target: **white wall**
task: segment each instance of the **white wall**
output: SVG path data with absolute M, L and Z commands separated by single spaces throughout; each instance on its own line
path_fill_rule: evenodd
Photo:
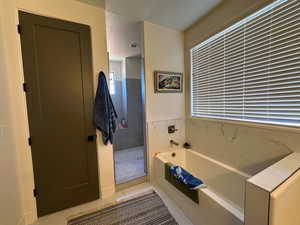
M 135 56 L 140 54 L 140 27 L 138 22 L 134 20 L 106 11 L 106 16 L 107 42 L 107 47 L 110 55 L 110 59 L 114 59 L 121 60 L 127 57 Z M 132 49 L 131 45 L 133 43 L 137 43 L 137 47 Z
M 22 90 L 23 76 L 20 42 L 19 37 L 16 31 L 16 26 L 18 23 L 18 9 L 42 15 L 90 25 L 92 34 L 93 65 L 95 78 L 96 81 L 98 71 L 101 70 L 108 72 L 108 65 L 106 41 L 105 26 L 105 13 L 103 9 L 92 7 L 76 1 L 70 0 L 9 0 L 1 1 L 0 14 L 3 20 L 2 29 L 2 45 L 6 48 L 4 53 L 6 70 L 1 72 L 1 76 L 9 77 L 6 84 L 2 89 L 2 79 L 1 82 L 1 95 L 4 87 L 10 89 L 9 94 L 1 105 L 7 105 L 12 104 L 8 113 L 11 118 L 12 122 L 8 124 L 9 136 L 7 139 L 12 138 L 16 144 L 10 151 L 16 151 L 16 156 L 12 153 L 6 157 L 11 161 L 11 165 L 1 163 L 1 172 L 12 175 L 8 188 L 11 188 L 12 192 L 16 191 L 15 196 L 17 196 L 15 176 L 14 162 L 17 161 L 20 168 L 20 186 L 25 217 L 27 224 L 31 223 L 36 217 L 36 207 L 32 192 L 34 185 L 31 155 L 29 147 L 27 143 L 28 133 L 28 124 L 26 110 L 25 96 Z M 113 156 L 111 146 L 102 147 L 102 144 L 98 144 L 98 150 L 100 177 L 100 184 L 102 197 L 108 196 L 114 192 Z M 20 215 L 18 207 L 14 211 Z M 3 186 L 1 183 L 1 194 L 3 190 Z M 2 145 L 1 147 L 1 161 L 2 159 Z M 19 219 L 12 216 L 12 219 Z M 1 205 L 3 205 L 2 198 L 1 199 Z M 3 218 L 0 218 L 1 223 Z M 0 55 L 2 63 L 2 56 Z M 3 224 L 8 225 L 9 223 Z
M 148 122 L 153 121 L 167 120 L 172 119 L 185 118 L 185 112 L 184 103 L 185 101 L 183 93 L 154 93 L 154 71 L 158 70 L 163 71 L 180 72 L 184 72 L 184 55 L 183 48 L 184 50 L 183 33 L 157 25 L 148 22 L 144 22 L 144 47 L 145 69 L 146 95 L 146 116 Z
M 145 21 L 142 25 L 143 33 L 142 31 L 143 42 L 142 55 L 144 56 L 145 76 L 145 93 L 147 132 L 148 150 L 148 170 L 150 173 L 150 179 L 152 180 L 153 171 L 152 173 L 153 157 L 156 152 L 162 152 L 172 150 L 171 146 L 169 144 L 169 140 L 173 139 L 182 145 L 185 140 L 185 100 L 184 93 L 154 93 L 154 71 L 156 70 L 176 72 L 184 72 L 184 52 L 183 33 L 157 25 L 146 22 Z M 179 131 L 174 134 L 170 135 L 167 132 L 167 126 L 175 124 Z
M 20 192 L 19 182 L 20 176 L 17 164 L 16 155 L 16 146 L 14 145 L 14 141 L 12 137 L 12 123 L 11 110 L 12 106 L 9 100 L 11 91 L 8 84 L 9 77 L 6 71 L 6 64 L 7 58 L 5 58 L 5 53 L 6 49 L 3 42 L 4 38 L 3 22 L 4 22 L 3 14 L 0 12 L 0 88 L 1 92 L 0 97 L 0 178 L 1 176 L 0 185 L 0 225 L 14 225 L 21 224 L 23 214 L 21 196 L 21 190 Z M 1 12 L 2 6 L 2 2 L 0 2 L 0 10 Z

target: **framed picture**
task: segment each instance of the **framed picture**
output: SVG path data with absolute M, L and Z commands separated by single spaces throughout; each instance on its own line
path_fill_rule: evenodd
M 156 71 L 154 72 L 155 88 L 155 93 L 179 93 L 183 92 L 183 73 L 168 72 L 160 71 Z

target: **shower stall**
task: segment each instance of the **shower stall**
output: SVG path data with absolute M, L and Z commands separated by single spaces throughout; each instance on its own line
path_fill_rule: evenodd
M 128 182 L 138 178 L 146 176 L 145 159 L 144 130 L 143 102 L 141 73 L 142 68 L 141 63 L 142 59 L 140 55 L 136 56 L 127 57 L 123 60 L 120 61 L 116 60 L 110 60 L 110 76 L 109 82 L 112 99 L 118 115 L 118 121 L 117 119 L 118 128 L 114 136 L 114 141 L 113 145 L 114 151 L 115 175 L 116 184 L 120 184 Z

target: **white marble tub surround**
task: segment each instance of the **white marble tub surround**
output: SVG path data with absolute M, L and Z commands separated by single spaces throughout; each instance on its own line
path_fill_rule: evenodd
M 271 192 L 274 190 L 291 176 L 300 168 L 300 153 L 293 153 L 281 160 L 264 170 L 254 176 L 250 178 L 247 182 L 251 183 L 267 191 Z
M 300 176 L 294 177 L 292 176 L 299 172 L 300 166 L 300 153 L 293 153 L 264 170 L 247 180 L 246 186 L 245 217 L 245 225 L 258 225 L 256 224 L 265 225 L 275 225 L 279 224 L 275 221 L 271 221 L 272 216 L 272 212 L 277 211 L 273 206 L 277 208 L 280 206 L 282 207 L 280 208 L 291 207 L 293 206 L 289 204 L 295 204 L 300 205 L 300 198 L 295 197 L 294 201 L 298 199 L 299 202 L 296 203 L 291 201 L 287 206 L 285 203 L 286 198 L 281 196 L 284 195 L 289 197 L 293 192 L 294 187 L 287 185 L 298 185 L 300 182 Z M 284 210 L 281 210 L 276 212 L 279 214 L 285 214 Z M 293 211 L 289 211 L 292 216 Z M 294 178 L 291 182 L 290 178 Z M 277 188 L 280 192 L 276 192 Z M 294 223 L 290 225 L 293 225 L 298 223 Z M 284 223 L 287 224 L 291 223 Z
M 296 173 L 274 191 L 273 191 L 271 195 L 270 208 L 269 219 L 270 217 L 270 225 L 293 224 L 300 224 L 300 216 L 299 212 L 300 198 L 299 191 L 300 193 L 300 169 Z
M 215 160 L 211 159 L 191 150 L 178 149 L 173 151 L 158 154 L 154 159 L 155 183 L 160 187 L 172 198 L 195 225 L 242 225 L 244 220 L 243 206 L 244 204 L 244 186 L 245 182 L 250 176 Z M 172 185 L 165 180 L 165 163 L 169 162 L 181 166 L 190 172 L 195 176 L 203 180 L 208 187 L 208 188 L 198 190 L 199 204 L 195 203 L 178 190 Z M 172 157 L 172 153 L 176 153 L 176 157 Z
M 185 119 L 181 118 L 176 118 L 178 119 L 174 119 L 155 121 L 147 121 L 147 132 L 148 144 L 147 148 L 148 160 L 148 172 L 150 176 L 150 181 L 152 181 L 154 172 L 153 167 L 153 160 L 157 152 L 166 152 L 178 149 L 184 144 L 186 140 L 185 129 Z M 168 133 L 168 126 L 174 125 L 177 130 L 175 133 L 171 134 Z M 170 140 L 173 140 L 179 143 L 179 146 L 170 145 Z

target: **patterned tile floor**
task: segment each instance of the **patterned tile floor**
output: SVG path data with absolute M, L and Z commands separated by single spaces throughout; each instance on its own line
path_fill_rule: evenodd
M 144 166 L 145 168 L 144 157 L 144 146 L 140 146 L 138 147 L 116 151 L 114 152 L 115 168 L 115 174 L 116 184 L 120 184 L 131 180 L 137 178 L 144 176 L 145 176 L 145 171 Z

